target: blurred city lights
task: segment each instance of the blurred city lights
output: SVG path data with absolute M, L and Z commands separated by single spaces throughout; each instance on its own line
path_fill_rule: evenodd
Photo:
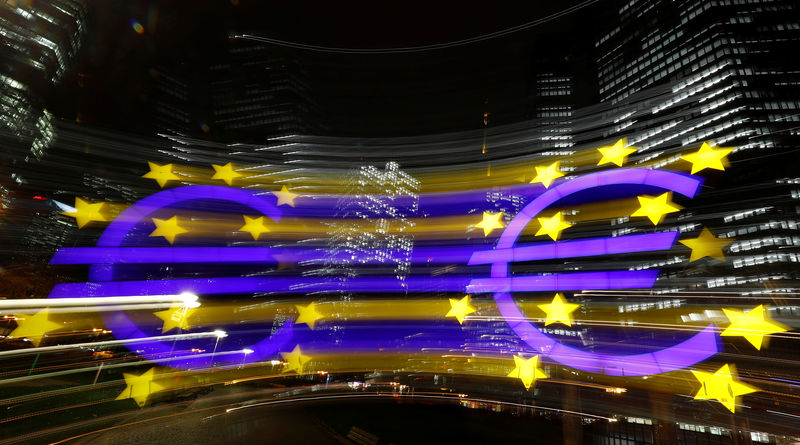
M 155 56 L 148 66 L 123 66 L 127 76 L 145 70 L 147 80 L 129 85 L 138 101 L 126 118 L 151 109 L 151 135 L 106 129 L 89 108 L 70 115 L 66 102 L 82 108 L 92 93 L 105 100 L 94 74 L 70 73 L 70 65 L 97 57 L 111 45 L 95 42 L 78 57 L 87 26 L 110 22 L 124 36 L 114 57 L 158 50 L 170 8 L 160 3 L 124 11 L 121 21 L 88 20 L 84 1 L 9 2 L 0 8 L 0 31 L 8 41 L 7 73 L 0 72 L 0 138 L 6 148 L 0 180 L 1 293 L 0 298 L 0 442 L 104 440 L 119 431 L 170 428 L 188 418 L 197 431 L 221 421 L 252 433 L 257 410 L 296 406 L 303 416 L 341 416 L 323 428 L 341 443 L 408 443 L 369 433 L 371 413 L 351 415 L 360 402 L 393 425 L 382 431 L 413 430 L 410 420 L 386 414 L 412 406 L 433 419 L 418 442 L 449 442 L 430 431 L 464 432 L 525 420 L 524 434 L 555 443 L 795 443 L 800 429 L 800 379 L 795 343 L 800 320 L 798 130 L 800 103 L 792 42 L 800 42 L 799 7 L 791 2 L 666 2 L 662 0 L 583 2 L 540 20 L 545 23 L 586 9 L 580 21 L 594 32 L 537 36 L 533 61 L 526 59 L 526 121 L 503 123 L 505 106 L 481 91 L 471 130 L 411 136 L 329 136 L 323 124 L 337 121 L 316 108 L 315 91 L 299 53 L 325 54 L 317 64 L 351 65 L 336 57 L 386 57 L 459 48 L 501 36 L 488 35 L 431 45 L 343 48 L 228 32 L 224 42 L 175 61 Z M 45 92 L 64 79 L 89 92 L 44 109 Z M 426 414 L 433 404 L 459 410 L 459 427 L 444 427 L 444 416 Z M 231 0 L 225 14 L 239 14 L 252 6 Z M 194 4 L 184 20 L 197 20 L 206 7 Z M 533 28 L 533 22 L 502 32 L 509 35 Z M 208 15 L 227 27 L 229 17 Z M 191 60 L 209 58 L 199 70 Z

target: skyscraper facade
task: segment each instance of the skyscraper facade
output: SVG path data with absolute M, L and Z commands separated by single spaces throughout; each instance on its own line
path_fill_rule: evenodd
M 778 289 L 798 278 L 790 269 L 797 260 L 795 242 L 797 212 L 791 198 L 796 157 L 790 154 L 800 146 L 797 121 L 800 117 L 800 61 L 784 55 L 800 51 L 800 8 L 795 2 L 742 0 L 689 1 L 634 0 L 615 3 L 595 44 L 597 51 L 597 76 L 600 98 L 608 104 L 608 116 L 612 124 L 603 129 L 602 136 L 610 139 L 627 137 L 628 144 L 638 147 L 636 162 L 671 167 L 680 162 L 680 153 L 707 143 L 733 147 L 732 161 L 747 161 L 747 168 L 735 169 L 735 178 L 725 175 L 713 179 L 720 188 L 710 202 L 701 197 L 702 207 L 695 212 L 693 224 L 677 228 L 682 231 L 700 230 L 700 224 L 732 241 L 730 264 L 716 266 L 718 275 L 707 282 L 694 285 L 710 288 L 766 286 Z M 768 274 L 757 266 L 766 262 L 773 263 Z
M 56 137 L 55 118 L 44 106 L 46 93 L 59 82 L 70 68 L 80 47 L 85 30 L 87 6 L 84 0 L 54 0 L 45 2 L 11 1 L 0 3 L 0 76 L 0 142 L 3 148 L 0 152 L 0 205 L 8 216 L 4 217 L 4 253 L 13 255 L 20 249 L 49 249 L 62 244 L 70 229 L 59 223 L 58 218 L 41 202 L 31 201 L 32 196 L 20 192 L 38 181 L 40 165 L 36 165 L 46 156 Z
M 656 301 L 629 297 L 619 308 L 620 313 L 636 310 L 655 311 L 683 305 L 682 292 L 736 292 L 739 298 L 771 298 L 770 316 L 778 319 L 789 316 L 792 308 L 780 297 L 797 291 L 797 214 L 795 182 L 796 156 L 790 154 L 800 146 L 797 121 L 800 111 L 800 62 L 786 55 L 800 51 L 800 10 L 794 1 L 719 0 L 705 1 L 624 0 L 598 3 L 589 13 L 595 18 L 594 69 L 599 104 L 571 113 L 576 149 L 587 149 L 625 138 L 627 145 L 638 148 L 626 165 L 684 169 L 680 155 L 698 149 L 703 143 L 733 148 L 727 173 L 707 171 L 707 187 L 692 203 L 692 212 L 660 229 L 678 231 L 694 238 L 703 228 L 728 242 L 723 261 L 710 261 L 699 267 L 679 255 L 636 267 L 659 267 L 664 284 L 651 293 L 665 296 Z M 773 442 L 777 439 L 765 433 L 743 431 L 734 423 L 725 428 L 699 419 L 674 425 L 654 411 L 653 418 L 622 422 L 594 437 L 594 443 L 708 443 Z M 698 313 L 687 314 L 685 319 L 725 322 Z M 787 358 L 792 352 L 775 347 L 772 353 Z
M 784 55 L 796 53 L 800 47 L 800 7 L 793 1 L 724 0 L 698 1 L 631 0 L 612 3 L 608 24 L 595 43 L 597 51 L 597 77 L 601 101 L 619 103 L 648 88 L 670 86 L 663 92 L 665 100 L 654 99 L 651 109 L 653 117 L 663 116 L 667 122 L 702 116 L 706 121 L 698 121 L 697 131 L 678 132 L 674 130 L 665 133 L 674 135 L 673 142 L 685 145 L 701 139 L 713 139 L 734 144 L 741 150 L 752 148 L 793 147 L 798 145 L 797 123 L 800 118 L 800 90 L 798 80 L 800 61 Z
M 161 66 L 150 71 L 152 79 L 150 87 L 154 94 L 152 104 L 154 124 L 161 132 L 245 143 L 264 143 L 271 138 L 299 134 L 319 134 L 321 130 L 318 108 L 306 69 L 297 60 L 283 55 L 274 48 L 233 39 L 222 54 L 209 56 L 212 61 L 205 68 L 188 70 L 181 66 Z
M 274 48 L 247 42 L 230 48 L 226 62 L 213 65 L 210 69 L 210 88 L 214 123 L 222 133 L 238 139 L 258 139 L 263 135 L 280 136 L 292 134 L 314 134 L 319 133 L 316 105 L 305 68 L 296 60 L 276 53 Z
M 371 165 L 362 167 L 349 175 L 343 193 L 340 197 L 328 234 L 329 254 L 338 260 L 327 265 L 335 271 L 343 273 L 344 278 L 362 274 L 361 268 L 377 265 L 404 284 L 411 267 L 411 255 L 414 243 L 413 235 L 410 231 L 414 224 L 411 219 L 416 216 L 419 208 L 419 181 L 400 169 L 396 162 L 388 162 L 383 171 Z
M 0 61 L 3 67 L 0 77 L 0 130 L 0 137 L 8 149 L 4 151 L 4 158 L 9 161 L 40 159 L 54 140 L 53 117 L 43 106 L 43 94 L 47 88 L 57 83 L 68 69 L 80 46 L 86 19 L 86 3 L 81 0 L 54 0 L 46 2 L 20 2 L 12 1 L 0 3 Z

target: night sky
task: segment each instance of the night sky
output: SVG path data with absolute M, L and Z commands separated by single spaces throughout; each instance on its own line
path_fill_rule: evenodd
M 535 2 L 501 6 L 489 3 L 449 6 L 427 2 L 394 4 L 331 2 L 310 7 L 300 2 L 267 2 L 248 0 L 188 2 L 164 1 L 90 0 L 88 32 L 74 70 L 49 94 L 47 106 L 60 117 L 127 132 L 153 134 L 153 127 L 147 113 L 151 93 L 148 84 L 153 67 L 181 67 L 184 72 L 203 68 L 226 52 L 229 34 L 248 33 L 305 44 L 352 48 L 380 48 L 434 44 L 468 38 L 509 28 L 553 14 L 579 2 Z M 547 40 L 535 38 L 543 33 L 556 33 L 559 39 L 583 39 L 574 14 L 536 27 L 479 43 L 441 50 L 402 54 L 334 54 L 276 47 L 276 51 L 300 60 L 308 70 L 330 135 L 383 136 L 422 134 L 481 128 L 484 110 L 491 112 L 490 125 L 514 122 L 528 118 L 528 90 L 532 56 L 538 45 L 547 45 Z M 144 26 L 144 34 L 137 34 L 132 26 L 133 19 Z

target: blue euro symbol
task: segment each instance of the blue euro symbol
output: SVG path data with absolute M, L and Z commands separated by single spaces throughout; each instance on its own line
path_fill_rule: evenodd
M 188 291 L 201 295 L 238 294 L 261 292 L 305 294 L 316 291 L 381 292 L 428 292 L 433 289 L 451 292 L 492 293 L 501 314 L 517 335 L 536 351 L 568 366 L 589 372 L 631 376 L 658 374 L 690 366 L 717 353 L 719 343 L 712 324 L 679 344 L 654 352 L 632 355 L 614 355 L 593 353 L 570 347 L 545 334 L 527 320 L 515 304 L 510 292 L 531 291 L 651 288 L 658 277 L 658 270 L 584 272 L 515 276 L 509 274 L 509 263 L 516 261 L 530 261 L 670 249 L 678 237 L 677 231 L 521 245 L 516 245 L 519 235 L 532 219 L 552 205 L 579 192 L 610 186 L 643 186 L 671 191 L 692 198 L 702 184 L 701 178 L 665 170 L 617 169 L 581 176 L 552 187 L 523 208 L 507 226 L 493 250 L 474 251 L 473 246 L 417 247 L 410 261 L 415 264 L 466 262 L 470 265 L 491 263 L 491 277 L 474 279 L 470 276 L 408 276 L 403 284 L 393 276 L 381 277 L 363 276 L 345 280 L 310 277 L 264 277 L 260 276 L 118 281 L 115 271 L 118 264 L 241 263 L 274 263 L 287 252 L 299 260 L 319 260 L 317 249 L 260 247 L 129 247 L 137 242 L 136 225 L 148 220 L 164 208 L 198 206 L 210 202 L 225 202 L 247 207 L 277 222 L 281 217 L 281 211 L 260 192 L 221 186 L 189 186 L 161 191 L 145 198 L 123 211 L 105 230 L 94 247 L 62 248 L 53 257 L 50 264 L 90 264 L 88 283 L 58 283 L 51 292 L 50 298 L 78 296 L 99 297 L 134 295 L 171 295 Z M 104 320 L 117 339 L 148 339 L 128 345 L 146 358 L 180 368 L 208 366 L 206 358 L 188 354 L 175 354 L 172 344 L 161 343 L 142 330 L 122 311 L 102 313 Z M 293 330 L 290 319 L 271 335 L 242 349 L 250 352 L 243 359 L 223 354 L 211 358 L 213 365 L 250 362 L 272 357 L 292 338 Z M 197 340 L 199 347 L 207 346 L 203 340 Z
M 292 337 L 291 320 L 285 321 L 278 330 L 256 343 L 236 350 L 248 352 L 246 354 L 212 353 L 211 358 L 193 353 L 186 354 L 175 351 L 173 342 L 164 343 L 153 339 L 122 311 L 101 312 L 106 325 L 117 339 L 149 339 L 126 344 L 128 348 L 146 358 L 173 367 L 187 369 L 219 365 L 248 363 L 275 356 L 278 352 Z M 201 186 L 197 185 L 164 190 L 144 198 L 119 214 L 103 233 L 96 244 L 101 247 L 118 247 L 124 244 L 139 222 L 148 220 L 163 208 L 212 200 L 232 203 L 253 209 L 277 222 L 281 216 L 281 211 L 256 192 L 242 189 L 219 186 Z M 118 289 L 119 282 L 115 282 L 115 258 L 109 262 L 90 264 L 88 286 L 103 287 L 112 294 L 123 295 L 179 294 L 183 291 L 194 291 L 190 286 L 180 289 L 171 286 L 176 280 L 148 281 L 148 292 L 128 292 L 124 289 Z M 193 345 L 203 348 L 209 348 L 207 338 L 188 341 Z M 57 285 L 51 293 L 51 297 L 67 297 L 75 294 L 60 292 Z M 91 292 L 79 292 L 77 296 L 92 296 Z M 165 257 L 162 262 L 169 263 L 172 259 Z
M 537 352 L 565 365 L 588 372 L 619 376 L 642 376 L 663 373 L 688 367 L 712 356 L 718 352 L 719 341 L 711 324 L 692 337 L 676 345 L 653 352 L 631 355 L 616 355 L 593 353 L 567 346 L 541 331 L 527 319 L 514 302 L 511 291 L 651 288 L 657 279 L 658 270 L 591 272 L 525 276 L 513 276 L 509 274 L 510 262 L 574 257 L 668 249 L 675 243 L 678 232 L 669 232 L 538 244 L 527 246 L 514 246 L 525 227 L 545 209 L 576 193 L 606 186 L 649 186 L 671 191 L 692 198 L 703 183 L 701 178 L 671 171 L 634 168 L 609 170 L 585 175 L 562 183 L 544 192 L 520 211 L 507 226 L 498 241 L 494 250 L 474 252 L 469 264 L 491 264 L 491 278 L 473 279 L 467 289 L 470 293 L 491 292 L 501 314 L 515 333 Z

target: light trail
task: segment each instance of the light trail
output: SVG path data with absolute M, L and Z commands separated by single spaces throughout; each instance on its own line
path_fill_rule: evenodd
M 10 311 L 18 309 L 68 307 L 75 307 L 124 304 L 165 303 L 179 303 L 190 304 L 198 301 L 198 296 L 190 293 L 180 293 L 182 294 L 122 296 L 113 296 L 98 298 L 87 297 L 83 298 L 37 299 L 18 299 L 0 300 L 0 311 Z
M 346 395 L 316 396 L 263 402 L 227 409 L 226 413 L 234 412 L 239 410 L 272 405 L 282 403 L 289 403 L 302 401 L 340 399 L 361 398 L 373 398 L 377 397 L 384 398 L 431 399 L 436 399 L 452 401 L 472 401 L 482 403 L 489 403 L 510 406 L 522 407 L 569 414 L 615 422 L 616 419 L 589 413 L 575 411 L 536 405 L 532 405 L 488 399 L 452 396 L 444 396 L 416 394 L 388 393 L 386 394 L 368 394 Z
M 145 361 L 140 361 L 129 363 L 124 363 L 105 365 L 103 369 L 113 369 L 130 367 L 135 366 L 140 366 L 144 363 L 167 363 L 189 358 L 195 359 L 200 358 L 224 356 L 247 354 L 242 350 L 235 350 L 233 351 L 225 351 L 213 353 L 195 354 L 188 356 L 183 356 L 163 358 L 156 358 Z M 90 368 L 83 368 L 60 371 L 6 379 L 0 379 L 0 385 L 5 385 L 62 376 L 87 372 L 98 372 L 95 366 Z
M 217 331 L 213 332 L 208 332 L 167 335 L 141 338 L 79 343 L 64 345 L 37 347 L 4 351 L 0 351 L 0 358 L 33 354 L 56 352 L 72 349 L 81 348 L 91 348 L 121 345 L 143 342 L 162 341 L 178 341 L 202 338 L 220 338 L 226 334 Z

